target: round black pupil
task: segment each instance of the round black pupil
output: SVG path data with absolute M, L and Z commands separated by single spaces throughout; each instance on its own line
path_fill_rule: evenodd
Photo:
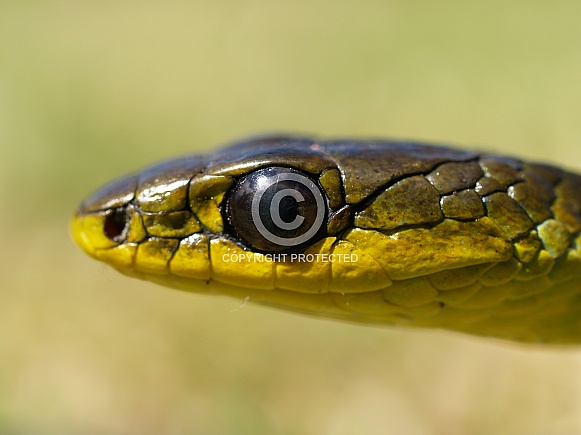
M 289 223 L 293 222 L 299 213 L 299 205 L 297 201 L 291 196 L 287 196 L 281 199 L 280 206 L 280 210 L 279 208 L 280 217 L 284 223 Z

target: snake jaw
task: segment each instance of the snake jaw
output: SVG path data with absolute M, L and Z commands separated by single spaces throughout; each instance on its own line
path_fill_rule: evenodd
M 83 251 L 89 255 L 94 257 L 95 248 L 87 234 L 84 228 L 84 220 L 82 215 L 78 212 L 73 215 L 70 224 L 70 233 L 72 237 L 75 242 Z
M 206 157 L 192 156 L 155 165 L 140 173 L 113 182 L 86 199 L 73 216 L 70 229 L 74 240 L 85 252 L 125 274 L 188 291 L 223 294 L 313 315 L 362 322 L 440 328 L 528 342 L 581 343 L 581 300 L 579 289 L 581 262 L 581 177 L 549 166 L 528 164 L 515 160 L 411 143 L 368 141 L 314 141 L 303 138 L 276 138 L 248 141 Z M 280 229 L 291 228 L 296 239 L 301 222 L 320 222 L 312 238 L 276 251 L 263 240 L 274 227 L 265 225 L 247 231 L 257 217 L 268 216 Z M 292 185 L 287 184 L 265 196 L 270 202 L 253 214 L 257 186 L 235 195 L 248 177 L 263 174 L 280 182 L 301 180 L 306 188 L 289 195 Z M 321 222 L 316 217 L 309 221 L 303 201 L 311 194 L 322 195 L 325 212 Z M 246 218 L 233 217 L 232 210 L 245 203 Z M 271 240 L 286 242 L 284 230 Z M 277 168 L 277 177 L 270 177 L 270 169 Z

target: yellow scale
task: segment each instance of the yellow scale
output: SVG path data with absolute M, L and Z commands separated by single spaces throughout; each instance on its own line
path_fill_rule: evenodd
M 225 295 L 318 316 L 368 323 L 441 328 L 525 342 L 567 344 L 581 343 L 581 177 L 549 166 L 526 163 L 518 160 L 414 143 L 382 141 L 318 141 L 308 138 L 274 137 L 248 140 L 209 156 L 193 156 L 152 166 L 141 173 L 117 180 L 83 201 L 72 221 L 72 235 L 85 252 L 128 275 L 187 291 Z

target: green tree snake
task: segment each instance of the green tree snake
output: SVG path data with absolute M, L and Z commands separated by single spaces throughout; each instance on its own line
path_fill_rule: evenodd
M 72 236 L 85 252 L 127 275 L 188 291 L 223 295 L 317 316 L 373 324 L 445 329 L 528 343 L 581 344 L 581 176 L 551 166 L 524 162 L 519 159 L 410 142 L 375 140 L 319 140 L 305 137 L 275 136 L 245 140 L 209 155 L 195 155 L 160 163 L 111 183 L 84 200 L 72 218 Z

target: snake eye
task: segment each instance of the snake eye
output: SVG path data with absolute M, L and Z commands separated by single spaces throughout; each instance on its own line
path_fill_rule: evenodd
M 312 179 L 297 170 L 280 167 L 272 167 L 258 170 L 240 179 L 229 195 L 226 208 L 230 225 L 239 238 L 246 244 L 259 251 L 276 253 L 298 251 L 324 236 L 327 217 L 327 203 L 324 193 Z
M 112 210 L 107 216 L 105 220 L 104 227 L 104 231 L 107 237 L 112 240 L 116 242 L 121 242 L 124 236 L 125 231 L 127 226 L 127 215 L 125 207 L 120 207 Z

